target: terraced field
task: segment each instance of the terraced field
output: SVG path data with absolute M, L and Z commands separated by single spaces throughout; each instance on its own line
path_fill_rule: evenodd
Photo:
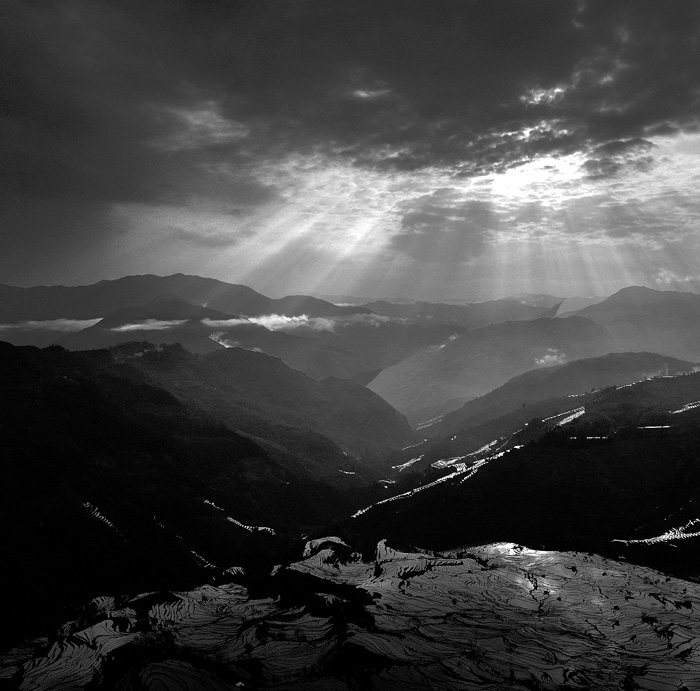
M 379 543 L 374 560 L 366 561 L 336 538 L 309 543 L 303 560 L 275 570 L 275 597 L 251 600 L 242 585 L 204 586 L 191 592 L 146 594 L 121 603 L 111 598 L 96 599 L 83 619 L 65 625 L 57 640 L 41 656 L 22 662 L 7 657 L 0 677 L 11 678 L 22 691 L 116 688 L 123 691 L 178 689 L 217 691 L 242 688 L 360 690 L 457 689 L 601 689 L 694 690 L 700 687 L 700 586 L 647 569 L 580 553 L 540 552 L 507 543 L 441 553 L 404 553 Z

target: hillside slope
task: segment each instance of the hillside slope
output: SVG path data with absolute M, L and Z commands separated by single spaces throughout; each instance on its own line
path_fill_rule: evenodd
M 366 539 L 369 546 L 380 536 L 437 549 L 451 545 L 510 540 L 541 549 L 581 549 L 611 556 L 623 555 L 630 560 L 686 576 L 700 577 L 700 561 L 697 550 L 700 492 L 700 374 L 690 374 L 607 388 L 572 399 L 567 397 L 537 403 L 477 427 L 461 429 L 455 436 L 413 452 L 423 461 L 433 460 L 423 474 L 391 488 L 390 497 L 357 513 L 334 530 L 350 541 Z
M 280 551 L 298 532 L 320 526 L 353 506 L 338 488 L 357 486 L 357 478 L 340 473 L 351 461 L 331 442 L 317 433 L 305 433 L 311 458 L 241 436 L 198 408 L 185 404 L 155 384 L 124 377 L 124 369 L 109 352 L 70 353 L 57 347 L 42 350 L 14 347 L 0 342 L 0 440 L 3 480 L 0 484 L 0 522 L 3 540 L 3 586 L 24 604 L 21 611 L 6 607 L 2 635 L 10 635 L 12 627 L 29 627 L 39 619 L 50 618 L 66 604 L 109 592 L 134 592 L 139 590 L 193 586 L 215 566 L 226 568 L 267 549 Z M 278 534 L 260 533 L 255 526 L 271 526 Z
M 578 311 L 576 315 L 592 320 L 608 329 L 620 350 L 636 350 L 654 352 L 689 360 L 700 360 L 700 295 L 695 293 L 653 290 L 645 287 L 633 286 L 621 290 L 601 302 Z
M 191 355 L 175 345 L 158 349 L 148 349 L 140 356 L 126 359 L 125 364 L 147 376 L 150 381 L 166 389 L 183 401 L 207 411 L 232 429 L 259 437 L 276 439 L 274 427 L 284 425 L 288 435 L 321 434 L 332 440 L 347 453 L 358 460 L 371 472 L 375 472 L 385 454 L 415 442 L 416 438 L 404 417 L 377 395 L 355 382 L 336 378 L 328 378 L 318 382 L 286 366 L 282 361 L 264 354 L 236 348 L 230 348 L 202 357 Z M 127 346 L 117 353 L 128 353 L 134 346 Z
M 574 396 L 598 389 L 637 381 L 662 375 L 674 375 L 685 372 L 693 372 L 696 364 L 652 353 L 635 353 L 613 353 L 595 358 L 587 358 L 568 363 L 531 370 L 510 380 L 503 385 L 483 396 L 468 402 L 461 408 L 446 415 L 444 419 L 421 429 L 421 434 L 432 437 L 449 434 L 466 426 L 473 426 L 504 415 L 535 402 L 565 396 Z
M 484 394 L 503 384 L 512 377 L 527 371 L 538 365 L 543 366 L 609 353 L 614 347 L 612 340 L 606 329 L 589 320 L 578 317 L 564 319 L 542 318 L 530 321 L 505 322 L 476 329 L 460 336 L 440 348 L 425 351 L 381 372 L 368 386 L 405 414 L 412 424 L 418 424 L 438 415 L 460 407 L 465 401 Z M 446 411 L 445 403 L 449 401 L 451 406 Z

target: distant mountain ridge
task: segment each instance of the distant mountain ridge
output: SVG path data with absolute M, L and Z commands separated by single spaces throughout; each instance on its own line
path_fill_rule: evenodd
M 149 382 L 162 387 L 184 403 L 205 411 L 232 430 L 279 442 L 285 436 L 296 437 L 300 429 L 307 435 L 324 435 L 349 454 L 353 472 L 359 461 L 370 474 L 379 471 L 378 462 L 384 455 L 416 441 L 416 436 L 402 415 L 381 398 L 360 384 L 340 378 L 328 378 L 316 381 L 284 364 L 281 360 L 262 353 L 236 348 L 225 349 L 203 356 L 192 355 L 177 345 L 154 348 L 147 345 L 127 344 L 115 350 L 116 354 L 124 353 L 124 363 L 129 370 L 135 370 L 147 376 Z M 298 442 L 292 441 L 291 449 L 299 453 Z M 282 426 L 290 429 L 287 433 L 277 430 Z
M 244 317 L 228 314 L 175 299 L 157 298 L 145 304 L 121 309 L 107 315 L 94 325 L 82 330 L 54 337 L 54 343 L 70 350 L 80 350 L 110 348 L 129 341 L 144 342 L 162 345 L 178 343 L 191 353 L 204 354 L 236 347 L 263 352 L 281 359 L 289 366 L 319 380 L 333 376 L 365 382 L 372 378 L 381 367 L 372 360 L 367 360 L 338 343 L 334 334 L 329 334 L 330 338 L 321 339 L 299 336 L 295 334 L 271 330 Z M 8 340 L 14 335 L 9 333 Z
M 225 313 L 249 316 L 278 313 L 288 316 L 308 315 L 320 317 L 334 315 L 367 314 L 370 310 L 360 307 L 340 306 L 309 296 L 290 296 L 279 299 L 269 298 L 246 286 L 227 283 L 214 279 L 182 274 L 176 274 L 164 277 L 147 274 L 102 281 L 95 284 L 82 286 L 40 286 L 26 288 L 0 285 L 0 321 L 47 320 L 63 318 L 78 319 L 90 319 L 123 309 L 138 306 L 165 295 Z
M 247 287 L 194 276 L 177 274 L 163 277 L 153 275 L 129 276 L 88 286 L 16 288 L 0 285 L 0 339 L 19 345 L 45 346 L 55 344 L 74 350 L 110 348 L 127 341 L 145 341 L 162 345 L 178 342 L 191 352 L 204 354 L 234 346 L 267 353 L 318 380 L 333 376 L 368 383 L 383 369 L 425 349 L 439 345 L 473 327 L 506 319 L 528 319 L 553 312 L 552 297 L 542 307 L 508 299 L 461 305 L 430 303 L 377 303 L 380 313 L 373 312 L 367 305 L 336 305 L 314 297 L 297 294 L 273 300 Z M 80 324 L 81 320 L 102 318 L 97 324 Z
M 614 339 L 618 350 L 635 350 L 659 353 L 689 360 L 700 360 L 700 295 L 688 292 L 662 291 L 640 286 L 631 286 L 622 289 L 604 300 L 575 312 L 577 316 L 592 320 L 606 328 Z
M 560 303 L 551 306 L 547 303 L 534 305 L 517 299 L 506 298 L 501 299 L 463 304 L 435 303 L 420 301 L 405 303 L 395 303 L 383 300 L 366 303 L 363 306 L 378 314 L 397 318 L 450 321 L 462 327 L 471 329 L 495 323 L 511 320 L 529 320 L 541 317 L 552 317 L 556 315 Z

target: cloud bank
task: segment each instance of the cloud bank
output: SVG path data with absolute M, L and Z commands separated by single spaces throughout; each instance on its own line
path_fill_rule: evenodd
M 538 366 L 543 367 L 564 364 L 568 361 L 566 354 L 556 349 L 548 348 L 545 354 L 538 358 L 534 358 L 534 363 Z
M 116 332 L 147 331 L 151 331 L 168 330 L 186 323 L 188 320 L 166 320 L 148 319 L 143 321 L 123 324 L 116 327 L 110 328 L 110 331 Z
M 353 326 L 362 326 L 377 327 L 390 323 L 406 323 L 408 319 L 371 314 L 359 314 L 340 317 L 310 317 L 306 315 L 290 316 L 275 314 L 270 314 L 257 317 L 250 317 L 242 319 L 213 320 L 204 318 L 202 324 L 213 328 L 224 329 L 253 324 L 260 326 L 272 331 L 290 331 L 303 330 L 336 332 L 337 330 Z
M 101 318 L 86 320 L 63 319 L 49 320 L 34 320 L 12 323 L 0 324 L 0 332 L 7 331 L 32 330 L 43 330 L 63 332 L 76 332 L 92 326 L 101 321 Z

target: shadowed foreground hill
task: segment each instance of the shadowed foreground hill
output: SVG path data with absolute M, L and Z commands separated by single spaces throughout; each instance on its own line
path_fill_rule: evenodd
M 186 389 L 211 359 L 226 380 L 226 353 L 197 357 L 176 347 L 157 349 L 133 343 L 115 352 L 72 353 L 1 345 L 2 444 L 11 451 L 0 507 L 11 569 L 9 591 L 22 607 L 22 619 L 6 618 L 2 634 L 16 638 L 21 626 L 72 598 L 97 596 L 47 639 L 12 651 L 0 661 L 0 678 L 24 690 L 74 689 L 144 691 L 158 687 L 231 691 L 243 687 L 296 691 L 499 687 L 531 691 L 563 689 L 690 689 L 700 673 L 697 584 L 586 552 L 594 551 L 694 577 L 700 573 L 696 549 L 700 476 L 700 375 L 661 378 L 587 394 L 574 414 L 560 413 L 526 444 L 483 458 L 458 457 L 430 470 L 419 490 L 378 503 L 335 525 L 345 543 L 320 528 L 300 559 L 291 555 L 292 536 L 256 526 L 301 531 L 352 510 L 339 493 L 278 462 L 257 443 L 227 429 L 199 407 L 187 404 L 154 383 L 156 370 L 168 371 Z M 292 399 L 266 381 L 264 398 L 283 411 Z M 397 552 L 377 535 L 424 548 Z M 233 368 L 229 386 L 245 386 L 245 372 Z M 251 382 L 266 359 L 245 362 Z M 298 399 L 310 407 L 315 397 L 313 387 Z
M 321 434 L 332 440 L 346 452 L 358 459 L 369 472 L 379 469 L 383 456 L 417 440 L 404 417 L 373 392 L 354 382 L 336 378 L 328 378 L 318 382 L 286 366 L 282 361 L 264 354 L 237 348 L 230 348 L 204 356 L 191 355 L 177 345 L 155 349 L 133 344 L 115 350 L 128 366 L 144 374 L 153 382 L 165 388 L 183 401 L 207 411 L 232 429 L 263 438 L 277 440 L 274 429 L 284 426 L 288 435 Z
M 140 376 L 141 382 L 125 375 L 129 364 L 117 362 L 109 351 L 71 353 L 57 347 L 41 350 L 0 344 L 0 447 L 2 451 L 0 493 L 4 587 L 24 604 L 12 623 L 7 612 L 3 635 L 17 636 L 14 626 L 48 616 L 63 604 L 103 593 L 193 585 L 215 568 L 226 568 L 254 556 L 279 553 L 297 533 L 320 526 L 352 509 L 350 503 L 336 487 L 354 487 L 361 481 L 338 471 L 352 466 L 350 460 L 331 441 L 317 433 L 305 433 L 308 455 L 295 454 L 268 440 L 254 441 L 238 434 L 207 413 L 184 402 Z M 259 529 L 255 526 L 270 526 L 276 534 Z
M 160 592 L 129 598 L 96 598 L 76 620 L 65 623 L 54 643 L 30 654 L 18 650 L 8 657 L 0 674 L 14 674 L 25 691 L 186 689 L 193 691 L 233 691 L 238 688 L 260 688 L 293 691 L 382 691 L 404 689 L 511 689 L 515 691 L 554 691 L 558 689 L 653 690 L 691 689 L 700 675 L 699 640 L 700 585 L 665 577 L 652 570 L 579 553 L 534 551 L 509 543 L 440 552 L 400 552 L 381 542 L 366 561 L 336 538 L 308 542 L 303 559 L 275 571 L 266 597 L 253 596 L 240 585 L 204 586 L 189 592 Z

